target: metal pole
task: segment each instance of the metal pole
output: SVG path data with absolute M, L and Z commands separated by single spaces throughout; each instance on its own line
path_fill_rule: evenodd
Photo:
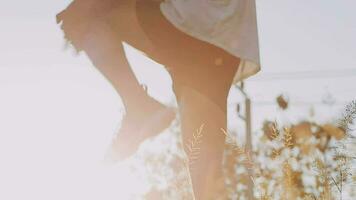
M 246 110 L 245 108 L 246 128 L 246 146 L 247 150 L 253 151 L 252 150 L 252 138 L 251 131 L 252 133 L 251 114 L 251 100 L 248 98 L 246 98 L 245 102 Z
M 253 162 L 252 149 L 252 132 L 251 113 L 251 100 L 247 97 L 246 96 L 245 103 L 245 113 L 246 131 L 246 152 L 249 153 L 251 161 L 252 162 Z M 252 169 L 247 169 L 248 171 L 249 176 L 248 183 L 248 199 L 250 200 L 254 200 L 254 184 L 251 176 L 252 174 Z
M 247 94 L 244 90 L 244 84 L 242 81 L 241 86 L 236 86 L 237 89 L 242 93 L 245 98 L 245 116 L 243 116 L 238 113 L 240 118 L 244 120 L 246 124 L 245 151 L 246 152 L 248 153 L 251 160 L 250 160 L 253 164 L 253 160 L 252 149 L 253 151 L 252 144 L 252 135 L 251 108 L 251 101 Z M 248 178 L 247 185 L 248 189 L 247 194 L 248 200 L 254 200 L 254 183 L 251 176 L 252 176 L 253 169 L 246 169 L 248 172 Z

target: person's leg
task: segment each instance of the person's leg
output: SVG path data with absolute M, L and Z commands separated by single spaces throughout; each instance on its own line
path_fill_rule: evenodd
M 109 153 L 111 158 L 115 160 L 120 160 L 129 156 L 134 153 L 139 144 L 145 139 L 158 133 L 168 126 L 175 116 L 173 109 L 168 108 L 149 96 L 144 89 L 139 83 L 128 62 L 119 36 L 105 23 L 97 23 L 94 30 L 89 34 L 83 45 L 83 49 L 97 69 L 103 74 L 105 78 L 109 81 L 121 98 L 125 107 L 126 113 L 124 117 L 120 131 L 114 141 L 112 148 Z M 150 125 L 148 129 L 146 125 Z
M 223 181 L 222 163 L 225 140 L 225 136 L 221 130 L 222 129 L 226 130 L 227 124 L 227 99 L 230 87 L 239 62 L 237 58 L 234 62 L 226 62 L 225 65 L 217 68 L 213 63 L 197 66 L 190 66 L 201 70 L 196 73 L 176 67 L 172 74 L 175 93 L 177 97 L 181 122 L 181 127 L 185 151 L 193 160 L 189 167 L 192 180 L 193 188 L 196 200 L 214 200 L 219 199 L 214 195 L 223 196 L 224 192 L 223 188 L 217 188 L 224 185 L 219 181 Z M 191 150 L 194 148 L 187 148 L 190 144 L 191 140 L 194 140 L 193 134 L 202 124 L 203 126 L 201 143 L 197 144 L 196 148 L 199 148 L 198 157 L 195 152 Z M 208 56 L 211 54 L 205 54 Z
M 122 43 L 118 35 L 112 32 L 110 28 L 104 23 L 96 23 L 95 30 L 88 34 L 87 38 L 83 46 L 85 52 L 94 65 L 105 77 L 111 84 L 121 97 L 124 105 L 127 112 L 141 110 L 137 105 L 137 101 L 139 101 L 143 98 L 147 99 L 148 97 L 144 89 L 139 83 L 127 60 Z
M 226 129 L 227 123 L 227 97 L 235 74 L 240 61 L 239 59 L 212 45 L 191 37 L 181 32 L 168 22 L 160 12 L 158 4 L 151 1 L 140 0 L 137 5 L 137 14 L 143 28 L 148 36 L 159 52 L 159 61 L 166 66 L 170 66 L 168 70 L 172 77 L 174 89 L 178 102 L 178 109 L 180 114 L 182 135 L 186 153 L 194 161 L 190 165 L 190 172 L 193 189 L 196 200 L 214 200 L 219 199 L 215 196 L 225 192 L 216 191 L 219 183 L 222 191 L 224 188 L 219 181 L 223 181 L 222 165 L 223 153 L 225 141 L 225 136 L 220 129 Z M 203 125 L 201 142 L 194 143 L 196 148 L 191 146 L 191 140 L 195 141 L 193 134 Z M 191 148 L 187 148 L 188 144 Z
M 226 110 L 222 110 L 221 106 L 225 108 L 225 104 L 218 105 L 210 99 L 212 98 L 205 95 L 188 86 L 180 86 L 179 93 L 177 90 L 176 94 L 179 99 L 179 110 L 184 149 L 189 159 L 189 170 L 194 193 L 196 200 L 216 200 L 215 198 L 218 192 L 222 196 L 225 191 L 221 188 L 217 188 L 219 183 L 223 180 L 222 163 L 225 138 L 221 132 L 221 128 L 226 128 Z M 198 130 L 203 125 L 202 129 L 200 141 L 195 141 L 193 134 Z M 216 191 L 217 189 L 222 189 L 222 191 Z M 193 146 L 190 142 L 196 143 Z

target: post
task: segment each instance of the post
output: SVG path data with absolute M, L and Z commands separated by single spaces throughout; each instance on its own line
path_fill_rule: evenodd
M 252 132 L 251 113 L 251 100 L 247 97 L 246 96 L 245 103 L 245 113 L 246 131 L 246 147 L 245 145 L 246 150 L 250 155 L 251 162 L 253 162 L 252 147 Z M 253 169 L 247 169 L 248 171 L 249 176 L 248 183 L 248 199 L 250 200 L 254 200 L 254 185 L 251 175 L 252 177 L 252 173 Z
M 238 115 L 241 119 L 245 121 L 246 125 L 245 149 L 245 151 L 249 153 L 250 155 L 251 162 L 253 162 L 253 158 L 252 151 L 253 150 L 252 145 L 252 125 L 251 118 L 252 120 L 251 113 L 251 101 L 247 94 L 244 90 L 244 82 L 241 82 L 241 86 L 236 86 L 236 87 L 243 95 L 245 99 L 245 116 L 240 115 L 238 111 Z M 245 169 L 248 171 L 249 177 L 247 185 L 248 189 L 247 194 L 248 200 L 254 200 L 254 183 L 252 179 L 253 171 L 252 169 Z

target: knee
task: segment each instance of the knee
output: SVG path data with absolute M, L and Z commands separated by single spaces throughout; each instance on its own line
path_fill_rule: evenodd
M 212 95 L 211 93 L 205 93 L 199 90 L 183 85 L 179 85 L 174 88 L 177 98 L 180 114 L 183 121 L 186 119 L 191 120 L 196 122 L 196 124 L 201 124 L 207 121 L 214 121 L 219 124 L 223 122 L 225 118 L 226 114 L 227 106 L 227 97 L 222 94 L 216 94 Z
M 222 111 L 222 112 L 226 112 L 227 100 L 230 88 L 230 85 L 226 85 L 218 87 L 218 82 L 216 85 L 212 85 L 208 84 L 206 86 L 198 87 L 180 84 L 173 84 L 173 90 L 176 96 L 178 104 L 183 109 L 201 110 L 199 111 L 207 110 L 215 110 L 215 107 Z

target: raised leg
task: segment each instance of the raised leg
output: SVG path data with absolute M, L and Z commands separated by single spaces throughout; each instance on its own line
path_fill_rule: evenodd
M 99 71 L 104 75 L 121 97 L 127 111 L 133 111 L 139 109 L 137 106 L 137 102 L 143 97 L 147 98 L 146 92 L 144 90 L 137 80 L 129 64 L 124 51 L 119 35 L 114 34 L 114 32 L 104 23 L 97 23 L 96 28 L 93 32 L 89 34 L 84 46 L 84 50 L 92 62 Z
M 96 67 L 106 78 L 110 82 L 121 98 L 125 107 L 126 113 L 119 133 L 113 143 L 112 148 L 109 153 L 111 158 L 115 160 L 121 160 L 133 154 L 138 146 L 144 139 L 157 134 L 169 125 L 175 116 L 173 109 L 168 108 L 149 96 L 137 80 L 127 60 L 119 35 L 114 32 L 105 22 L 95 24 L 95 29 L 88 35 L 85 43 L 82 48 Z

